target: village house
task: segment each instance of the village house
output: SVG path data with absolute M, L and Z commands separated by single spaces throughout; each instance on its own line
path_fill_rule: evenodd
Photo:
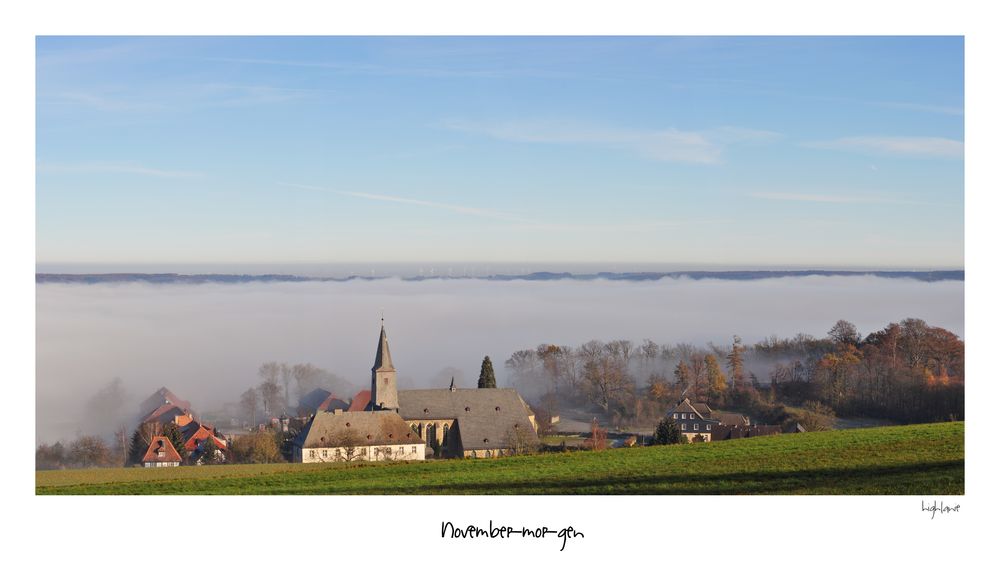
M 347 412 L 338 409 L 333 412 L 318 412 L 293 441 L 292 458 L 294 462 L 307 463 L 345 461 L 423 460 L 425 456 L 425 444 L 397 413 L 389 411 Z
M 185 450 L 194 457 L 201 452 L 204 442 L 213 442 L 218 450 L 227 450 L 228 444 L 226 440 L 217 436 L 213 429 L 197 421 L 192 421 L 180 428 Z
M 711 414 L 711 411 L 706 404 L 702 403 L 693 404 L 688 398 L 684 398 L 675 408 L 668 412 L 667 416 L 673 418 L 681 435 L 685 436 L 690 442 L 707 442 L 712 440 L 712 428 L 720 424 L 719 420 L 710 418 L 705 414 Z
M 154 467 L 175 467 L 180 465 L 182 458 L 166 436 L 154 436 L 141 461 L 142 466 L 147 468 Z
M 173 423 L 183 427 L 190 423 L 194 418 L 190 409 L 190 403 L 179 398 L 165 387 L 162 387 L 140 405 L 140 425 L 153 425 L 156 430 L 162 430 L 163 426 L 169 423 Z
M 777 425 L 751 425 L 749 417 L 736 413 L 719 411 L 713 411 L 706 403 L 692 402 L 686 397 L 675 408 L 668 412 L 668 416 L 673 418 L 682 434 L 691 442 L 707 442 L 772 435 L 782 433 L 782 427 Z M 800 426 L 796 425 L 795 432 L 804 431 Z

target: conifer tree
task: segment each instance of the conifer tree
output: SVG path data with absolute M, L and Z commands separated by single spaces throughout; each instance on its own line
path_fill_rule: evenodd
M 493 366 L 489 356 L 485 356 L 481 366 L 481 370 L 478 382 L 478 388 L 496 388 L 496 381 Z
M 667 417 L 658 423 L 653 436 L 653 443 L 658 445 L 677 444 L 681 442 L 681 437 L 680 432 L 673 418 Z
M 187 460 L 188 453 L 184 445 L 184 440 L 179 426 L 175 423 L 169 423 L 163 427 L 163 435 L 169 440 L 183 460 Z
M 126 462 L 126 466 L 132 465 L 140 463 L 148 447 L 148 443 L 142 432 L 142 425 L 133 432 L 129 446 L 128 458 Z

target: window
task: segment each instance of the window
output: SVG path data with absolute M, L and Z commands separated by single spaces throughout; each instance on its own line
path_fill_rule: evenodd
M 367 456 L 367 447 L 362 447 L 360 452 L 362 456 Z
M 699 431 L 699 423 L 698 425 L 697 423 L 693 425 L 693 430 L 697 431 L 698 429 Z
M 398 453 L 399 455 L 403 455 L 404 453 L 404 447 L 402 446 L 401 445 L 398 449 Z
M 316 454 L 316 450 L 311 450 L 310 449 L 309 454 L 310 459 L 315 458 Z
M 681 430 L 687 430 L 686 425 L 686 423 L 682 423 L 681 428 Z
M 682 419 L 686 419 L 687 418 L 687 414 L 686 413 L 682 413 L 681 415 Z
M 415 454 L 417 452 L 417 448 L 416 446 L 412 446 L 411 449 L 411 453 Z
M 326 450 L 322 450 L 321 454 L 323 458 L 327 458 L 328 454 L 328 451 Z
M 448 441 L 449 425 L 444 423 L 443 428 L 443 438 L 442 445 L 447 447 Z
M 711 429 L 711 424 L 706 424 L 706 430 L 710 431 Z

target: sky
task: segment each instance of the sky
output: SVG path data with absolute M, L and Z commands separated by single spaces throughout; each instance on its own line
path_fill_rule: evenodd
M 39 37 L 36 42 L 36 261 L 40 263 L 497 262 L 612 262 L 843 267 L 963 268 L 964 264 L 964 45 L 961 37 L 461 37 Z

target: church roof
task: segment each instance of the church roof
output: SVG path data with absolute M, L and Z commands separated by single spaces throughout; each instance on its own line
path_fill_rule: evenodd
M 530 410 L 516 390 L 508 388 L 486 388 L 482 389 L 445 389 L 399 390 L 399 415 L 406 420 L 435 419 L 455 419 L 463 450 L 508 448 L 512 434 L 516 431 L 524 433 L 534 440 L 536 435 L 529 419 Z
M 394 370 L 388 344 L 386 332 L 383 324 L 381 329 L 375 362 L 372 369 L 373 371 L 382 370 Z
M 374 411 L 372 412 L 321 412 L 316 414 L 294 440 L 295 444 L 303 448 L 354 446 L 376 446 L 410 444 L 422 444 L 423 440 L 404 421 L 395 411 Z

